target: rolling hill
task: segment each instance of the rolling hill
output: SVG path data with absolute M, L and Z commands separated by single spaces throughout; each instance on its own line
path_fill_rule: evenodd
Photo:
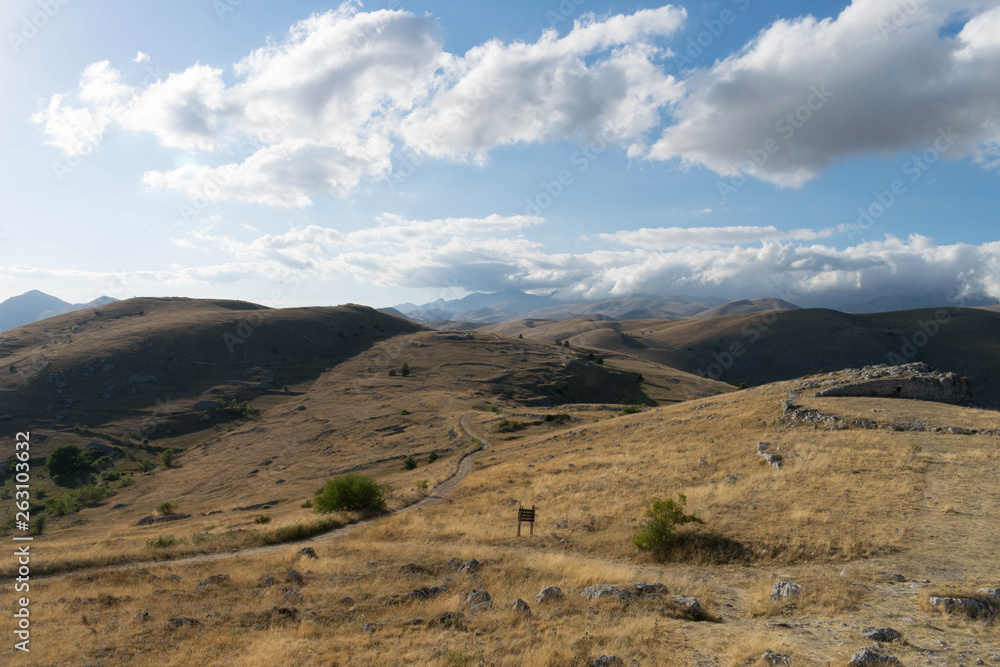
M 1000 387 L 993 380 L 1000 371 L 1000 313 L 978 308 L 947 308 L 858 315 L 823 309 L 791 309 L 697 319 L 671 320 L 648 319 L 622 322 L 573 319 L 558 321 L 527 320 L 488 326 L 478 329 L 510 336 L 569 342 L 572 346 L 615 351 L 653 361 L 677 369 L 731 383 L 755 385 L 801 376 L 818 370 L 923 361 L 930 366 L 970 377 L 975 388 L 975 401 L 984 406 L 1000 406 Z

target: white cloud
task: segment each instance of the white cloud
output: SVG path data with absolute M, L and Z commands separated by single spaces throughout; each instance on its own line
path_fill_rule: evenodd
M 680 161 L 683 166 L 702 165 L 724 176 L 746 174 L 782 186 L 797 188 L 834 162 L 855 156 L 924 149 L 933 144 L 939 130 L 950 129 L 961 137 L 945 157 L 975 156 L 1000 142 L 1000 133 L 988 121 L 1000 117 L 1000 11 L 994 3 L 944 0 L 892 4 L 881 0 L 856 0 L 834 19 L 818 20 L 811 16 L 776 21 L 738 52 L 704 70 L 689 72 L 686 96 L 673 108 L 673 120 L 650 150 L 651 159 Z M 956 38 L 940 36 L 941 30 L 953 20 L 973 15 Z
M 464 56 L 447 58 L 442 72 L 433 82 L 434 93 L 427 104 L 405 117 L 399 131 L 410 146 L 435 157 L 466 158 L 472 156 L 482 163 L 491 149 L 504 144 L 549 142 L 561 139 L 614 139 L 633 149 L 643 144 L 643 135 L 660 124 L 660 109 L 681 94 L 681 87 L 655 60 L 666 53 L 648 40 L 671 36 L 686 19 L 686 11 L 668 6 L 653 10 L 642 10 L 631 16 L 618 15 L 602 20 L 590 15 L 574 23 L 573 29 L 560 39 L 554 31 L 546 31 L 537 42 L 505 44 L 495 39 L 469 50 Z
M 660 228 L 644 228 L 632 231 L 619 231 L 612 234 L 600 234 L 603 240 L 625 245 L 655 250 L 690 247 L 704 247 L 718 245 L 735 245 L 761 242 L 791 240 L 813 240 L 831 237 L 839 230 L 831 229 L 817 231 L 806 229 L 782 231 L 773 226 L 726 226 L 726 227 Z M 702 212 L 710 213 L 711 209 Z
M 241 154 L 238 162 L 164 171 L 151 168 L 142 178 L 145 184 L 211 200 L 238 200 L 278 206 L 307 206 L 317 192 L 346 196 L 365 178 L 380 179 L 389 175 L 394 144 L 458 159 L 473 154 L 482 159 L 496 146 L 603 135 L 633 147 L 643 144 L 643 135 L 659 123 L 659 109 L 679 94 L 679 85 L 654 62 L 667 52 L 651 41 L 674 33 L 685 17 L 684 11 L 669 7 L 600 19 L 585 16 L 563 39 L 548 31 L 534 44 L 490 42 L 458 57 L 443 50 L 442 30 L 432 19 L 402 11 L 361 12 L 359 3 L 347 2 L 337 9 L 314 15 L 293 25 L 283 40 L 258 48 L 233 66 L 239 82 L 227 87 L 220 68 L 199 63 L 143 87 L 124 85 L 121 74 L 104 61 L 86 69 L 72 105 L 60 94 L 31 119 L 44 128 L 48 142 L 68 153 L 93 150 L 109 126 L 154 134 L 163 146 L 208 153 L 224 149 Z M 470 96 L 480 95 L 473 114 L 466 108 Z
M 150 59 L 150 55 L 141 51 L 138 51 L 137 54 L 133 60 L 134 63 L 139 63 L 148 62 Z
M 353 1 L 295 23 L 284 36 L 242 57 L 231 69 L 235 82 L 227 86 L 222 67 L 198 63 L 147 85 L 131 85 L 106 61 L 84 69 L 78 90 L 55 95 L 30 118 L 45 131 L 45 141 L 71 155 L 92 152 L 111 127 L 152 134 L 165 146 L 200 152 L 205 168 L 169 170 L 151 165 L 144 178 L 146 185 L 213 199 L 302 207 L 322 192 L 344 197 L 366 179 L 381 180 L 391 174 L 394 150 L 442 159 L 486 162 L 491 151 L 505 145 L 601 139 L 624 150 L 629 157 L 705 166 L 726 177 L 747 174 L 780 186 L 799 187 L 834 162 L 856 156 L 925 149 L 949 127 L 957 138 L 944 157 L 971 157 L 987 168 L 999 168 L 1000 156 L 1000 7 L 988 0 L 925 0 L 904 5 L 880 0 L 855 0 L 835 18 L 819 20 L 811 16 L 776 20 L 739 51 L 707 67 L 683 72 L 681 80 L 667 74 L 662 59 L 670 55 L 669 42 L 686 19 L 685 9 L 669 6 L 606 17 L 585 14 L 564 34 L 546 30 L 535 42 L 488 41 L 458 55 L 445 50 L 441 27 L 430 17 L 399 10 L 364 11 Z M 967 18 L 957 36 L 942 29 Z
M 243 266 L 248 278 L 295 273 L 304 278 L 349 276 L 358 281 L 381 286 L 427 288 L 445 287 L 488 292 L 511 288 L 549 291 L 568 299 L 593 299 L 649 294 L 681 294 L 738 298 L 777 295 L 805 306 L 838 307 L 879 297 L 932 296 L 944 303 L 956 296 L 1000 298 L 1000 243 L 937 245 L 932 239 L 915 234 L 903 240 L 889 236 L 842 247 L 821 243 L 818 239 L 849 240 L 843 230 L 793 230 L 785 233 L 772 227 L 689 228 L 649 229 L 616 232 L 603 239 L 621 247 L 576 253 L 557 253 L 520 233 L 545 222 L 538 218 L 493 216 L 420 221 L 383 214 L 377 227 L 347 233 L 317 225 L 243 241 L 203 232 L 189 234 L 193 244 L 232 256 L 226 267 Z M 220 270 L 205 266 L 204 275 L 213 275 Z

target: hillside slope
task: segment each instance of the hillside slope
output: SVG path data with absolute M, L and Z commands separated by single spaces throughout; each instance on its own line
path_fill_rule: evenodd
M 488 326 L 479 329 L 534 339 L 567 340 L 573 345 L 613 350 L 650 360 L 670 367 L 736 384 L 741 382 L 756 385 L 804 375 L 811 372 L 886 363 L 895 364 L 921 360 L 932 367 L 966 376 L 972 380 L 975 402 L 985 406 L 1000 406 L 1000 385 L 993 380 L 1000 372 L 1000 313 L 976 308 L 949 308 L 857 315 L 822 309 L 781 310 L 703 319 L 667 320 L 642 320 L 622 322 L 567 320 L 556 322 L 525 321 Z

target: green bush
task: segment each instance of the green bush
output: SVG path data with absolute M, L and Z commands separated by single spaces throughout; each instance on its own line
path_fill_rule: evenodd
M 496 406 L 489 406 L 486 408 L 488 412 L 494 413 L 498 413 L 500 412 L 500 408 Z
M 634 414 L 641 411 L 641 407 L 634 405 L 627 405 L 622 408 L 620 415 L 625 415 Z
M 60 482 L 68 481 L 73 478 L 87 474 L 91 471 L 91 465 L 79 447 L 75 445 L 64 445 L 54 450 L 46 460 L 46 467 L 50 476 Z
M 406 364 L 405 361 L 400 370 L 400 374 L 405 377 L 409 375 L 410 373 L 410 369 L 407 363 Z
M 314 508 L 317 513 L 328 513 L 342 511 L 386 511 L 385 490 L 375 480 L 367 476 L 356 473 L 348 473 L 327 481 L 325 485 L 316 491 L 314 495 Z
M 162 514 L 172 514 L 175 509 L 176 509 L 176 505 L 169 502 L 164 502 L 157 507 L 156 510 Z
M 640 550 L 652 552 L 655 556 L 661 559 L 665 558 L 674 544 L 677 527 L 688 523 L 704 524 L 701 519 L 692 515 L 684 514 L 684 508 L 686 504 L 686 496 L 680 493 L 676 502 L 671 498 L 664 500 L 655 497 L 651 499 L 645 513 L 647 520 L 633 537 L 632 542 Z
M 184 540 L 180 540 L 172 535 L 164 535 L 156 538 L 147 540 L 146 543 L 146 548 L 151 549 L 157 549 L 168 548 L 177 544 L 181 544 Z
M 524 429 L 527 425 L 520 421 L 504 419 L 492 427 L 492 431 L 498 433 L 505 433 L 518 431 Z
M 249 401 L 239 401 L 234 398 L 228 404 L 224 404 L 222 408 L 239 418 L 250 420 L 254 419 L 260 414 L 260 410 L 252 406 Z
M 432 451 L 428 457 L 428 463 L 433 463 L 440 458 L 440 456 L 436 450 Z
M 37 514 L 30 524 L 29 531 L 29 535 L 37 536 L 42 535 L 44 530 L 47 518 L 45 514 Z
M 161 453 L 161 458 L 164 468 L 171 468 L 176 460 L 177 452 L 173 449 L 167 449 Z
M 266 515 L 260 515 L 255 518 L 254 523 L 257 524 L 265 524 L 271 522 L 271 517 Z
M 418 463 L 413 455 L 409 455 L 404 459 L 403 464 L 403 470 L 412 470 L 418 468 Z
M 50 511 L 58 516 L 65 516 L 76 512 L 88 505 L 95 505 L 106 499 L 109 494 L 108 488 L 99 486 L 84 486 L 78 489 L 67 490 L 48 500 L 48 507 Z
M 407 415 L 411 414 L 406 408 L 400 410 L 399 414 L 404 416 Z
M 548 414 L 543 417 L 543 421 L 549 423 L 554 423 L 561 424 L 565 423 L 571 419 L 570 415 L 565 413 L 559 413 L 557 414 Z

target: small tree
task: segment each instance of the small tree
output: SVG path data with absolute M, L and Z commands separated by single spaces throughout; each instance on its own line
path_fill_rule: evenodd
M 400 374 L 405 377 L 409 375 L 410 371 L 408 364 L 404 362 L 400 370 Z
M 680 493 L 676 502 L 671 498 L 664 500 L 655 497 L 651 499 L 645 513 L 647 520 L 632 539 L 633 544 L 642 551 L 650 551 L 661 560 L 667 556 L 675 541 L 677 526 L 689 523 L 704 524 L 701 519 L 692 515 L 684 514 L 684 508 L 686 504 L 686 496 Z
M 314 494 L 314 508 L 317 513 L 328 513 L 340 511 L 356 511 L 360 510 L 375 511 L 386 511 L 385 490 L 373 479 L 367 476 L 356 473 L 347 473 L 330 480 Z
M 50 475 L 61 484 L 73 478 L 90 472 L 90 464 L 80 448 L 75 445 L 65 445 L 53 451 L 46 460 L 46 466 Z
M 161 453 L 161 458 L 164 468 L 171 468 L 176 460 L 176 451 L 172 449 L 167 449 Z

